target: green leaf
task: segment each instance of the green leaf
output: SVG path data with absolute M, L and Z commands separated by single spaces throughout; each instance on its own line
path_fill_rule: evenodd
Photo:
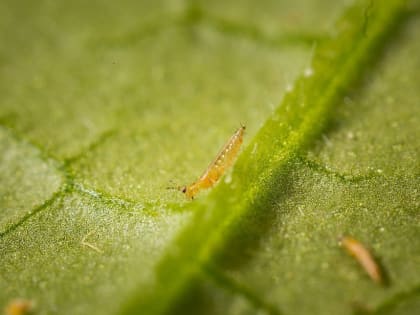
M 0 33 L 8 42 L 0 48 L 0 146 L 2 154 L 0 166 L 0 308 L 16 297 L 34 300 L 38 314 L 309 314 L 345 314 L 366 312 L 380 314 L 415 314 L 419 311 L 420 277 L 418 194 L 419 115 L 417 82 L 419 78 L 419 6 L 415 3 L 408 8 L 403 0 L 358 2 L 347 8 L 341 2 L 319 1 L 315 3 L 266 1 L 264 5 L 254 2 L 197 1 L 189 3 L 161 0 L 152 5 L 147 2 L 107 3 L 3 2 L 0 6 Z M 165 187 L 193 182 L 240 122 L 247 125 L 244 148 L 234 168 L 213 189 L 202 193 L 192 202 Z M 338 236 L 349 233 L 373 250 L 389 280 L 389 287 L 376 286 L 365 274 L 362 268 L 337 245 Z M 332 23 L 341 14 L 337 24 Z

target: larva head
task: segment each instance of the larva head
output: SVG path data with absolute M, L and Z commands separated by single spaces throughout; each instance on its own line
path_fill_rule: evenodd
M 196 196 L 197 191 L 196 187 L 193 185 L 189 186 L 184 186 L 181 191 L 185 194 L 188 199 L 194 199 L 195 194 Z

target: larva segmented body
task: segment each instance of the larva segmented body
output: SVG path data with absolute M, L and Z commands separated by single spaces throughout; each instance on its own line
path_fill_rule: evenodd
M 354 256 L 359 263 L 364 269 L 373 281 L 377 283 L 382 283 L 383 279 L 379 265 L 378 265 L 370 252 L 366 248 L 363 244 L 356 240 L 350 237 L 342 237 L 340 241 L 342 246 L 353 256 Z
M 232 136 L 219 152 L 214 160 L 210 164 L 200 178 L 195 182 L 188 186 L 182 187 L 182 192 L 189 198 L 193 199 L 194 197 L 200 190 L 209 188 L 213 186 L 226 171 L 234 162 L 243 141 L 243 137 L 245 129 L 245 126 L 241 126 Z
M 5 310 L 5 314 L 8 315 L 23 315 L 27 314 L 32 311 L 33 307 L 33 302 L 28 300 L 22 299 L 15 299 L 10 302 L 7 306 Z

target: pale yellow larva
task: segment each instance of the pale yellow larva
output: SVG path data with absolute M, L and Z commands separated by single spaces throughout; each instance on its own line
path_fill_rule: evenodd
M 234 162 L 237 156 L 243 141 L 243 137 L 245 130 L 245 126 L 241 126 L 232 136 L 223 147 L 217 155 L 215 159 L 213 160 L 199 179 L 190 185 L 182 187 L 181 191 L 185 194 L 188 198 L 193 199 L 196 194 L 201 190 L 209 188 L 213 186 L 226 171 Z
M 356 240 L 351 237 L 345 236 L 340 239 L 341 245 L 353 256 L 354 256 L 359 263 L 364 269 L 373 281 L 377 283 L 383 283 L 383 277 L 381 273 L 381 269 L 375 260 L 372 255 L 366 248 L 363 244 Z
M 27 314 L 31 312 L 33 308 L 33 302 L 29 300 L 23 299 L 15 299 L 11 301 L 8 304 L 5 309 L 5 314 L 8 315 L 23 315 Z

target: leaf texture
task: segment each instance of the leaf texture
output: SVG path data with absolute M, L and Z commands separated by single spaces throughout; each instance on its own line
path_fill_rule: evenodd
M 419 310 L 419 231 L 418 198 L 419 172 L 419 115 L 417 82 L 419 74 L 419 7 L 415 1 L 357 1 L 348 6 L 341 2 L 264 1 L 264 6 L 255 2 L 189 1 L 125 2 L 117 5 L 111 2 L 30 3 L 6 1 L 1 4 L 0 32 L 8 44 L 0 48 L 0 171 L 0 307 L 19 297 L 35 300 L 37 314 L 345 314 L 362 313 L 387 314 L 416 314 Z M 218 185 L 191 202 L 165 187 L 193 181 L 240 122 L 248 125 L 244 148 L 234 168 Z M 366 243 L 380 261 L 389 283 L 388 287 L 376 287 L 337 243 L 338 236 L 348 233 Z

